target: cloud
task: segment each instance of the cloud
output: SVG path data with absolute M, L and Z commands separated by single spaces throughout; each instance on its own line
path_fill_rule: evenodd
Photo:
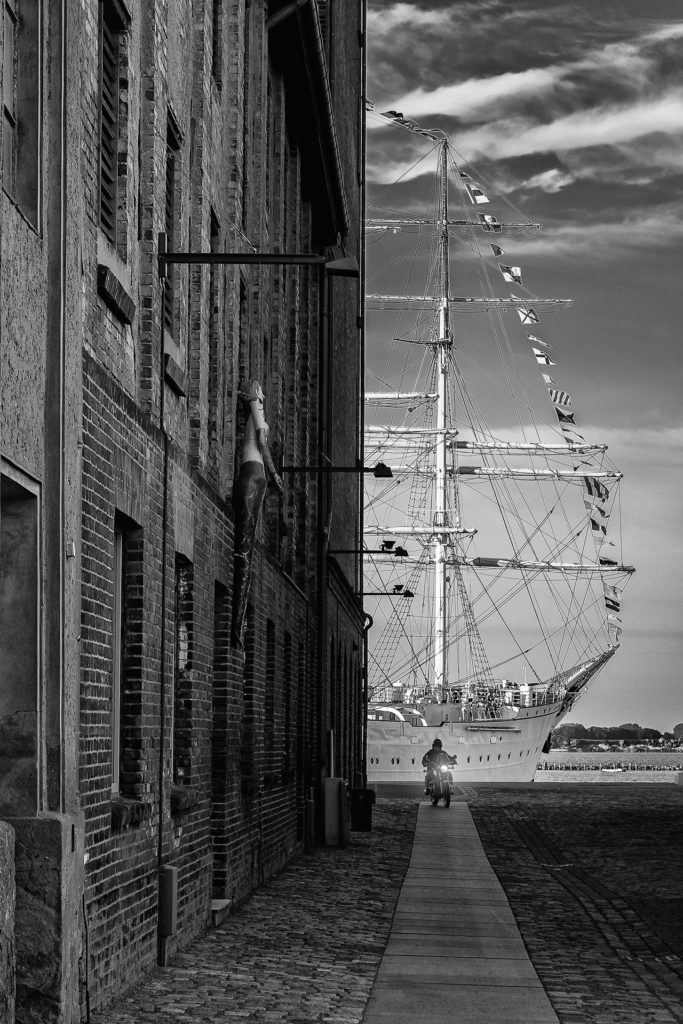
M 411 31 L 416 28 L 422 32 L 426 30 L 442 28 L 453 21 L 453 12 L 449 9 L 425 9 L 421 6 L 403 2 L 397 2 L 387 8 L 380 10 L 368 10 L 367 25 L 368 31 L 374 43 L 396 34 L 397 30 L 404 30 Z
M 665 95 L 626 106 L 600 106 L 578 111 L 545 124 L 538 124 L 521 117 L 492 122 L 458 135 L 458 148 L 475 157 L 487 157 L 497 159 L 552 152 L 558 153 L 601 145 L 620 144 L 656 133 L 679 134 L 683 129 L 683 90 L 673 90 Z
M 642 37 L 645 42 L 659 42 L 683 38 L 683 22 L 678 21 L 667 24 L 655 30 L 647 33 Z
M 525 189 L 539 189 L 548 193 L 557 193 L 563 188 L 573 183 L 576 179 L 574 175 L 558 168 L 554 168 L 539 173 L 527 179 L 517 187 Z
M 660 44 L 683 35 L 678 25 L 671 25 L 629 40 L 613 41 L 587 51 L 579 58 L 481 77 L 469 77 L 464 82 L 442 84 L 432 88 L 421 87 L 391 98 L 390 105 L 404 110 L 408 116 L 438 115 L 455 116 L 460 120 L 472 120 L 484 109 L 498 103 L 509 109 L 526 96 L 546 100 L 550 94 L 556 108 L 564 101 L 576 102 L 578 92 L 588 101 L 612 90 L 624 95 L 634 97 L 657 80 Z M 398 4 L 382 17 L 380 34 L 392 43 L 385 53 L 385 63 L 405 48 L 412 51 L 419 46 L 424 31 L 431 26 L 442 31 L 452 20 L 448 11 L 425 12 L 426 23 L 423 28 L 420 12 L 409 4 Z M 416 81 L 415 68 L 409 65 L 403 69 L 409 80 Z M 406 34 L 396 31 L 400 24 L 408 30 Z M 397 15 L 399 7 L 405 20 Z
M 393 107 L 429 126 L 450 129 L 459 149 L 473 156 L 500 160 L 547 153 L 561 154 L 564 174 L 544 175 L 535 186 L 545 191 L 556 191 L 575 180 L 591 177 L 637 183 L 680 171 L 683 126 L 683 93 L 678 75 L 673 73 L 672 48 L 683 36 L 683 23 L 662 24 L 653 30 L 633 32 L 630 38 L 586 47 L 580 55 L 544 65 L 519 68 L 485 76 L 470 75 L 463 81 L 433 84 L 434 75 L 415 72 L 415 61 L 407 62 L 409 52 L 414 56 L 424 42 L 420 11 L 414 4 L 393 4 L 381 16 L 387 27 L 381 84 L 391 89 L 375 108 Z M 485 10 L 472 12 L 467 4 L 461 5 L 456 22 L 450 8 L 426 11 L 427 31 L 439 28 L 439 37 L 451 38 L 450 29 L 465 20 L 465 34 L 504 14 L 497 4 L 484 4 Z M 570 153 L 602 149 L 602 154 L 593 156 L 591 171 L 571 165 Z M 531 37 L 526 60 L 541 65 L 543 60 Z M 397 86 L 418 79 L 418 87 L 397 92 Z M 380 127 L 379 117 L 367 121 L 370 130 Z M 645 138 L 652 153 L 643 153 Z M 474 66 L 487 66 L 480 56 Z M 562 41 L 568 49 L 572 40 Z
M 504 100 L 508 103 L 515 97 L 528 95 L 535 96 L 553 86 L 557 79 L 557 72 L 552 69 L 533 68 L 520 72 L 511 72 L 487 78 L 474 78 L 461 83 L 442 86 L 430 91 L 420 88 L 405 94 L 391 104 L 413 118 L 438 114 L 456 115 L 461 120 L 471 120 L 493 105 Z
M 553 225 L 552 232 L 542 232 L 532 237 L 522 237 L 515 240 L 515 251 L 520 258 L 538 254 L 569 257 L 586 262 L 622 261 L 627 252 L 641 252 L 680 246 L 683 241 L 683 218 L 678 204 L 665 204 L 657 208 L 651 208 L 646 212 L 636 212 L 619 221 L 585 221 L 579 224 Z

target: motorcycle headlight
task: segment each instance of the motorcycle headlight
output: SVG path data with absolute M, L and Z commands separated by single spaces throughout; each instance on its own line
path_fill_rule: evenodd
M 446 765 L 441 765 L 440 768 L 441 771 L 445 773 L 446 772 L 448 771 L 448 766 Z

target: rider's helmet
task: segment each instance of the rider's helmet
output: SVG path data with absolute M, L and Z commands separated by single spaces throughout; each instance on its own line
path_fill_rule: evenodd
M 442 746 L 442 742 L 439 738 L 435 738 L 433 742 L 432 746 L 441 748 Z

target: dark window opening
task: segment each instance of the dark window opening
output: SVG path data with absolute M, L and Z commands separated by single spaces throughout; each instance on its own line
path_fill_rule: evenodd
M 41 143 L 42 38 L 41 33 L 41 0 L 4 0 L 3 91 L 3 188 L 35 228 L 39 226 L 40 197 Z
M 247 609 L 244 635 L 245 655 L 243 674 L 243 691 L 240 748 L 240 773 L 246 813 L 251 813 L 253 806 L 252 802 L 258 787 L 258 766 L 259 760 L 258 725 L 255 691 L 255 664 L 256 660 L 255 625 L 254 605 L 248 604 Z
M 4 42 L 3 65 L 3 186 L 8 194 L 14 198 L 16 182 L 17 125 L 16 96 L 16 40 L 18 21 L 15 5 L 6 0 L 4 8 Z
M 38 489 L 33 493 L 3 473 L 0 488 L 0 644 L 0 781 L 9 783 L 2 788 L 2 816 L 34 817 L 38 808 L 38 690 L 41 623 L 39 609 L 40 596 L 39 497 Z
M 211 264 L 209 270 L 209 317 L 208 330 L 209 362 L 206 399 L 209 460 L 211 467 L 215 467 L 222 444 L 223 439 L 220 390 L 222 377 L 227 370 L 225 355 L 220 346 L 220 287 L 226 276 L 217 265 Z M 213 253 L 219 252 L 221 248 L 221 231 L 219 221 L 211 210 L 210 223 L 210 248 Z
M 223 60 L 222 30 L 223 28 L 223 5 L 222 0 L 213 0 L 212 5 L 212 76 L 218 88 L 222 88 Z
M 100 4 L 99 39 L 100 53 L 99 84 L 100 106 L 99 145 L 100 152 L 99 183 L 99 220 L 101 229 L 113 246 L 117 246 L 117 224 L 119 181 L 119 141 L 120 127 L 119 123 L 121 62 L 121 38 L 127 29 L 128 19 L 122 6 L 115 0 L 103 0 Z
M 194 635 L 193 611 L 194 595 L 193 566 L 184 556 L 177 554 L 175 562 L 175 635 L 174 668 L 173 729 L 173 781 L 177 784 L 191 782 L 192 764 L 192 670 Z
M 180 135 L 170 114 L 167 121 L 167 136 L 165 174 L 165 193 L 164 228 L 166 235 L 168 252 L 176 251 L 178 213 L 177 190 L 179 186 L 179 167 Z M 173 338 L 174 332 L 176 289 L 176 268 L 173 263 L 166 267 L 166 276 L 164 280 L 164 328 Z
M 276 682 L 275 659 L 276 655 L 275 626 L 272 620 L 268 619 L 266 625 L 266 662 L 264 708 L 265 715 L 264 734 L 266 757 L 270 759 L 275 755 L 275 690 Z
M 112 687 L 111 710 L 112 762 L 112 793 L 138 798 L 143 792 L 141 771 L 142 667 L 143 565 L 143 534 L 141 529 L 123 514 L 116 513 L 114 524 L 112 629 Z
M 283 648 L 283 719 L 283 774 L 286 782 L 290 774 L 292 758 L 292 702 L 293 698 L 292 661 L 292 638 L 290 632 L 285 632 Z

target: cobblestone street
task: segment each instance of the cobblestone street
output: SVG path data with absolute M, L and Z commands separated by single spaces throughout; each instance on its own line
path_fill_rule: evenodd
M 360 1021 L 389 935 L 393 913 L 411 853 L 417 804 L 407 800 L 375 805 L 372 833 L 351 832 L 351 845 L 345 849 L 319 848 L 298 860 L 236 910 L 219 928 L 211 930 L 175 959 L 172 968 L 155 970 L 142 985 L 105 1012 L 91 1015 L 93 1024 L 165 1024 L 172 1021 L 213 1022 L 286 1022 L 290 1024 L 356 1024 Z
M 679 837 L 683 795 L 681 786 L 564 786 L 467 787 L 455 797 L 466 798 L 487 855 L 505 891 L 531 959 L 561 1024 L 665 1024 L 683 1021 L 683 926 L 680 913 L 683 854 Z M 296 1024 L 360 1024 L 389 935 L 393 913 L 410 857 L 417 809 L 415 799 L 380 800 L 374 808 L 372 833 L 353 833 L 348 849 L 317 849 L 296 862 L 242 905 L 219 928 L 208 932 L 164 970 L 158 968 L 139 986 L 105 1012 L 92 1014 L 92 1024 L 163 1024 L 174 1021 L 213 1022 L 250 1021 Z
M 569 784 L 565 795 L 562 785 L 479 790 L 470 808 L 487 855 L 507 895 L 531 960 L 562 1024 L 644 1024 L 648 1022 L 683 1021 L 683 891 L 683 845 L 680 840 L 683 786 L 644 786 L 636 784 L 620 785 Z

